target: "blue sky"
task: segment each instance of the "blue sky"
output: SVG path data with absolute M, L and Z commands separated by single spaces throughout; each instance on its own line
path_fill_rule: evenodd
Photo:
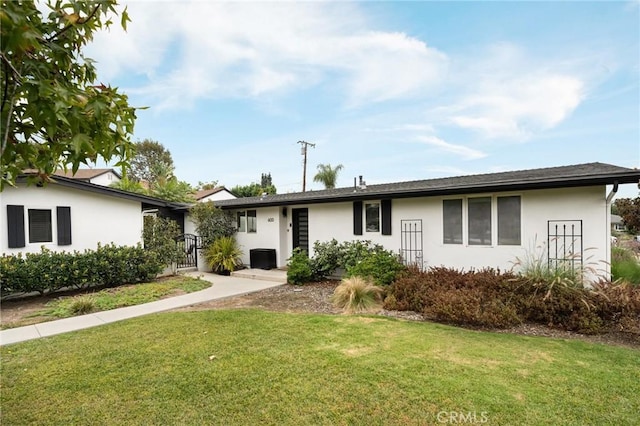
M 271 173 L 279 193 L 302 190 L 302 160 L 299 139 L 317 144 L 308 152 L 307 189 L 323 189 L 311 180 L 319 163 L 344 164 L 337 186 L 353 185 L 353 178 L 362 174 L 368 184 L 573 164 L 597 161 L 628 167 L 640 167 L 640 2 L 289 2 L 124 2 L 132 20 L 126 33 L 117 28 L 98 34 L 85 53 L 97 61 L 100 79 L 127 92 L 133 105 L 150 107 L 138 113 L 134 139 L 156 139 L 172 152 L 178 177 L 191 183 L 215 180 L 228 187 L 259 181 L 261 173 Z M 635 197 L 639 192 L 635 185 L 625 185 L 619 195 Z

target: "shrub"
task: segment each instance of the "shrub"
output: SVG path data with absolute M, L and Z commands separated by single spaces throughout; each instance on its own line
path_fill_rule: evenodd
M 144 216 L 143 238 L 143 242 L 145 249 L 155 252 L 159 261 L 166 265 L 171 265 L 179 262 L 185 255 L 183 248 L 178 245 L 176 240 L 180 233 L 180 228 L 176 221 L 166 218 L 150 216 Z
M 340 247 L 341 253 L 340 266 L 347 270 L 354 267 L 359 263 L 371 255 L 381 252 L 387 252 L 382 245 L 374 244 L 370 241 L 366 240 L 362 241 L 356 240 L 349 242 L 343 242 Z
M 312 260 L 311 258 L 311 266 L 314 277 L 319 280 L 331 275 L 342 265 L 342 259 L 343 245 L 339 245 L 337 239 L 333 239 L 330 241 L 322 243 L 318 241 L 314 242 L 314 255 Z
M 548 295 L 557 287 L 565 287 L 582 288 L 584 276 L 589 272 L 595 272 L 581 262 L 572 263 L 572 257 L 552 264 L 548 261 L 543 245 L 527 250 L 522 258 L 517 257 L 514 263 L 514 269 L 523 277 L 531 283 L 540 288 L 545 287 Z
M 640 263 L 633 252 L 633 251 L 622 248 L 616 247 L 612 249 L 612 255 L 611 272 L 613 281 L 622 280 L 634 284 L 640 284 Z
M 196 232 L 202 239 L 202 243 L 203 247 L 207 247 L 220 237 L 230 237 L 234 235 L 236 231 L 236 226 L 234 218 L 230 212 L 225 212 L 214 206 L 213 202 L 209 201 L 202 203 L 196 203 L 189 209 L 189 216 L 196 226 Z
M 390 284 L 395 278 L 398 272 L 404 269 L 397 256 L 392 252 L 385 250 L 383 246 L 367 241 L 346 241 L 339 244 L 335 238 L 330 241 L 322 243 L 315 241 L 314 246 L 314 255 L 311 261 L 311 267 L 315 279 L 320 280 L 331 275 L 339 268 L 343 268 L 348 276 L 358 275 L 372 278 L 378 284 Z
M 509 280 L 515 277 L 510 274 L 503 274 L 492 269 L 464 272 L 442 267 L 422 271 L 413 266 L 390 287 L 393 298 L 388 296 L 387 300 L 394 303 L 397 309 L 421 312 L 427 318 L 441 322 L 464 325 L 499 327 L 508 327 L 520 322 L 516 308 L 509 300 L 509 291 L 515 284 Z
M 159 262 L 155 253 L 145 250 L 139 245 L 134 247 L 110 245 L 100 246 L 95 250 L 86 250 L 82 252 L 53 252 L 44 248 L 38 253 L 19 254 L 10 256 L 3 255 L 0 262 L 0 290 L 4 294 L 38 292 L 42 294 L 46 292 L 53 292 L 65 287 L 110 286 L 147 281 L 155 277 L 162 269 L 163 265 Z
M 361 261 L 353 266 L 349 267 L 346 272 L 348 277 L 355 276 L 360 276 L 370 278 L 376 285 L 389 285 L 395 280 L 399 273 L 406 268 L 400 261 L 397 255 L 387 251 L 376 251 L 366 257 Z
M 221 237 L 216 240 L 205 249 L 204 256 L 207 262 L 214 272 L 222 273 L 231 272 L 235 270 L 242 265 L 241 257 L 243 253 L 239 248 L 234 237 Z
M 600 333 L 610 330 L 640 334 L 640 287 L 625 283 L 612 283 L 605 280 L 595 284 L 593 289 L 560 285 L 553 286 L 511 273 L 501 273 L 489 269 L 476 272 L 464 272 L 446 268 L 431 268 L 424 272 L 414 267 L 404 272 L 390 288 L 389 294 L 385 300 L 385 308 L 420 312 L 430 319 L 451 324 L 497 327 L 506 327 L 522 322 L 535 323 L 588 334 Z
M 626 282 L 618 282 L 614 283 L 607 281 L 602 281 L 595 284 L 591 292 L 591 300 L 598 315 L 603 321 L 607 328 L 616 331 L 640 334 L 640 287 L 632 285 Z
M 70 304 L 68 309 L 71 315 L 82 315 L 90 313 L 96 310 L 96 303 L 94 298 L 86 296 L 75 298 Z
M 354 313 L 367 311 L 379 304 L 381 297 L 382 289 L 360 277 L 354 276 L 343 280 L 341 284 L 337 286 L 332 297 L 332 301 L 335 306 L 341 309 L 346 313 Z
M 287 282 L 291 284 L 299 285 L 313 281 L 313 275 L 311 267 L 311 263 L 308 257 L 307 252 L 299 248 L 295 248 L 290 259 L 288 259 Z

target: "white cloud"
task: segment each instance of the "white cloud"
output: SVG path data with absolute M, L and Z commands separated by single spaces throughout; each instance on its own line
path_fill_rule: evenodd
M 486 82 L 479 92 L 465 97 L 456 108 L 459 112 L 451 116 L 451 122 L 458 126 L 477 131 L 488 137 L 508 137 L 520 139 L 525 138 L 533 132 L 552 128 L 567 118 L 584 98 L 584 83 L 574 76 L 553 75 L 532 75 L 517 77 L 508 80 Z
M 457 90 L 453 100 L 448 106 L 436 108 L 443 122 L 474 131 L 488 138 L 505 138 L 519 140 L 526 140 L 533 134 L 556 126 L 569 117 L 586 96 L 586 80 L 583 68 L 570 61 L 555 61 L 551 58 L 538 58 L 528 55 L 518 46 L 507 43 L 501 43 L 459 60 L 459 68 L 455 72 Z
M 345 103 L 350 106 L 421 95 L 433 88 L 446 72 L 447 56 L 404 33 L 373 31 L 356 3 L 269 3 L 173 2 L 161 3 L 131 2 L 128 6 L 132 21 L 126 34 L 114 26 L 110 32 L 98 34 L 88 50 L 89 56 L 98 60 L 101 75 L 111 78 L 132 73 L 145 76 L 148 80 L 138 92 L 160 99 L 165 107 L 182 106 L 200 98 L 253 97 L 265 94 L 276 94 L 337 80 L 330 89 L 342 94 Z
M 467 160 L 478 159 L 486 157 L 487 155 L 480 151 L 461 145 L 452 144 L 434 136 L 420 136 L 415 139 L 421 142 L 439 149 L 443 151 L 455 154 Z

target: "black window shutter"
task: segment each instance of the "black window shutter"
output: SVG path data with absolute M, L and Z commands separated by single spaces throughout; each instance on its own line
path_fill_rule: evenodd
M 71 222 L 70 207 L 62 207 L 58 206 L 57 209 L 57 223 L 58 245 L 72 245 L 71 226 Z
M 363 235 L 363 220 L 362 222 L 363 216 L 363 205 L 362 201 L 355 201 L 353 204 L 353 231 L 354 235 Z
M 381 200 L 381 213 L 382 229 L 381 231 L 382 235 L 391 235 L 392 231 L 391 226 L 392 222 L 391 217 L 391 200 Z
M 25 247 L 25 238 L 24 215 L 24 207 L 20 205 L 7 205 L 8 241 L 8 248 L 20 248 Z

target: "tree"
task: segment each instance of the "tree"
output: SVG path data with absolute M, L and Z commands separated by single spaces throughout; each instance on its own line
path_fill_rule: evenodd
M 336 187 L 337 177 L 339 173 L 343 168 L 342 164 L 337 165 L 335 168 L 332 168 L 330 164 L 319 164 L 317 167 L 318 171 L 314 178 L 314 182 L 318 182 L 323 183 L 326 189 L 332 189 Z
M 143 220 L 143 236 L 144 248 L 155 253 L 161 263 L 166 266 L 168 265 L 174 267 L 185 255 L 183 248 L 176 243 L 176 239 L 180 234 L 180 228 L 177 222 L 171 219 L 151 216 L 145 216 Z
M 618 213 L 622 218 L 623 221 L 628 230 L 634 233 L 640 232 L 640 197 L 636 197 L 635 199 L 626 198 L 622 198 L 615 201 L 614 204 Z
M 266 188 L 272 186 L 273 186 L 272 178 L 270 173 L 265 174 L 264 172 L 261 176 L 261 187 Z
M 202 239 L 202 243 L 203 247 L 207 247 L 220 237 L 229 237 L 235 235 L 236 229 L 234 218 L 229 212 L 225 212 L 215 206 L 213 202 L 196 203 L 189 211 L 189 216 L 196 226 L 196 232 Z
M 159 142 L 149 139 L 143 139 L 145 140 L 136 142 L 134 149 L 134 154 L 127 169 L 127 174 L 131 180 L 146 181 L 151 184 L 159 178 L 172 176 L 175 169 L 171 153 Z
M 120 181 L 114 182 L 110 185 L 110 187 L 130 192 L 148 195 L 147 189 L 142 186 L 140 182 L 131 180 L 125 175 Z
M 253 182 L 251 184 L 242 186 L 238 185 L 235 186 L 230 190 L 235 196 L 240 198 L 245 197 L 249 197 L 260 196 L 263 194 L 277 194 L 277 189 L 272 183 L 272 178 L 270 173 L 262 173 L 261 178 L 261 184 Z
M 129 138 L 133 131 L 137 110 L 130 106 L 126 95 L 113 88 L 98 81 L 94 62 L 83 55 L 82 49 L 92 39 L 95 32 L 110 27 L 113 18 L 118 16 L 115 0 L 80 1 L 72 0 L 65 2 L 48 0 L 47 7 L 51 10 L 46 17 L 31 0 L 19 1 L 3 0 L 0 9 L 0 97 L 0 191 L 6 184 L 13 185 L 18 175 L 26 169 L 37 169 L 40 180 L 45 181 L 58 169 L 77 171 L 81 164 L 95 163 L 100 157 L 109 163 L 114 157 L 118 159 L 117 166 L 126 165 L 131 156 L 133 145 Z M 120 25 L 125 29 L 129 19 L 126 8 L 120 14 Z
M 231 191 L 235 196 L 240 198 L 245 197 L 252 197 L 261 195 L 263 192 L 262 186 L 254 182 L 248 185 L 242 186 L 238 185 L 231 188 Z
M 198 181 L 198 183 L 195 189 L 196 190 L 198 191 L 203 190 L 208 190 L 216 188 L 218 184 L 218 181 L 212 181 L 206 182 Z
M 150 186 L 149 193 L 151 196 L 165 200 L 174 202 L 189 203 L 195 202 L 194 191 L 190 184 L 184 181 L 179 180 L 174 176 L 172 176 L 168 179 L 162 179 Z

